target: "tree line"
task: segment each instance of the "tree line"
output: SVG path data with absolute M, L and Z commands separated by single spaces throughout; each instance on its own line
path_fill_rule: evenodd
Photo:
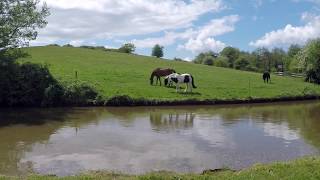
M 251 52 L 242 51 L 237 48 L 233 47 L 227 47 L 223 49 L 220 53 L 216 53 L 212 51 L 204 52 L 197 55 L 192 63 L 229 68 L 248 71 L 263 72 L 267 71 L 272 72 L 295 73 L 300 73 L 305 75 L 306 81 L 320 84 L 320 38 L 312 40 L 308 41 L 304 46 L 302 46 L 295 44 L 291 45 L 287 50 L 280 48 L 274 48 L 270 50 L 266 48 L 258 48 Z

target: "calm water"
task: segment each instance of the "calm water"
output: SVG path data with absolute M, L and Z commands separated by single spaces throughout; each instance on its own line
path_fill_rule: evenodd
M 153 171 L 166 170 L 182 172 L 200 172 L 206 169 L 212 169 L 224 167 L 239 169 L 247 167 L 253 164 L 292 159 L 307 155 L 319 154 L 320 146 L 320 102 L 311 102 L 297 103 L 292 103 L 260 105 L 215 106 L 166 107 L 112 108 L 79 108 L 47 109 L 4 109 L 0 110 L 0 174 L 15 175 L 32 171 L 43 174 L 70 175 L 89 170 L 112 170 L 135 174 Z M 14 124 L 20 121 L 26 122 L 23 124 Z

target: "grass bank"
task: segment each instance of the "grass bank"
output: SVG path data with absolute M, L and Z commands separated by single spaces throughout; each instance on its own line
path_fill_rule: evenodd
M 304 82 L 299 78 L 272 76 L 272 84 L 267 84 L 263 83 L 260 73 L 247 72 L 230 69 L 201 65 L 184 62 L 169 61 L 151 57 L 98 50 L 81 48 L 63 47 L 35 47 L 23 49 L 32 56 L 20 60 L 23 62 L 27 62 L 47 64 L 54 77 L 63 82 L 71 82 L 76 80 L 75 72 L 77 72 L 77 80 L 87 82 L 93 85 L 107 101 L 98 103 L 107 105 L 115 99 L 119 97 L 130 97 L 131 102 L 135 102 L 144 101 L 143 105 L 147 104 L 164 104 L 164 102 L 173 102 L 174 105 L 184 102 L 198 102 L 190 104 L 208 104 L 235 102 L 239 102 L 273 100 L 275 101 L 296 98 L 295 100 L 303 99 L 317 98 L 320 93 L 320 86 Z M 187 94 L 183 93 L 176 93 L 175 89 L 157 86 L 150 86 L 149 81 L 151 71 L 158 67 L 169 67 L 174 69 L 180 73 L 190 73 L 195 77 L 195 81 L 198 88 L 192 93 Z
M 259 180 L 264 179 L 272 179 L 276 180 L 283 179 L 299 179 L 303 180 L 308 179 L 320 179 L 320 157 L 309 157 L 287 162 L 281 162 L 264 165 L 260 164 L 244 170 L 238 171 L 225 170 L 217 171 L 208 171 L 201 174 L 181 174 L 169 172 L 161 172 L 151 173 L 143 175 L 126 175 L 117 173 L 99 172 L 93 172 L 75 176 L 64 177 L 62 178 L 51 176 L 41 176 L 35 175 L 27 177 L 24 179 L 49 180 L 74 180 L 83 179 L 87 180 L 94 179 L 115 179 L 124 180 L 128 179 L 132 180 L 137 179 L 145 180 L 164 179 L 195 179 L 218 180 L 222 179 L 237 180 L 242 180 L 255 179 Z M 0 177 L 0 179 L 18 179 L 20 178 L 14 177 Z

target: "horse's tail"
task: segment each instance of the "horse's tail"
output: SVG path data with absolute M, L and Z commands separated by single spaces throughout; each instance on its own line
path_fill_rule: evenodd
M 192 75 L 191 74 L 192 83 L 192 87 L 196 89 L 197 88 L 194 83 L 194 79 Z

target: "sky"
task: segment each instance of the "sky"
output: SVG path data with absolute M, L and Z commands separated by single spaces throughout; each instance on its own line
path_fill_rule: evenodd
M 38 38 L 31 42 L 31 46 L 37 46 L 51 44 L 71 44 L 75 46 L 87 45 L 96 46 L 103 46 L 109 48 L 118 48 L 125 43 L 134 43 L 136 47 L 136 53 L 150 56 L 153 45 L 158 44 L 164 46 L 164 57 L 170 59 L 176 57 L 191 61 L 197 54 L 211 50 L 218 53 L 225 47 L 230 46 L 246 51 L 251 51 L 260 47 L 272 48 L 277 47 L 286 49 L 292 44 L 304 45 L 309 39 L 320 37 L 320 0 L 160 0 L 41 0 L 41 4 L 45 2 L 50 9 L 51 15 L 47 18 L 48 24 L 46 28 L 39 30 Z

